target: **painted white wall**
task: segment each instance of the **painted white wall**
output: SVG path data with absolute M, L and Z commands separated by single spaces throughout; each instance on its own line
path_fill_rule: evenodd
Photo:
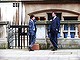
M 15 15 L 16 11 L 16 7 L 13 7 L 13 3 L 0 3 L 1 13 L 1 20 L 4 21 L 8 21 L 12 22 L 13 20 L 13 16 Z
M 1 21 L 8 21 L 11 22 L 11 25 L 13 20 L 13 16 L 15 16 L 15 13 L 16 13 L 16 7 L 13 7 L 13 3 L 0 3 L 0 8 L 1 8 Z M 7 37 L 6 26 L 3 26 L 3 29 L 2 29 L 3 30 L 3 33 L 2 35 L 1 38 L 3 38 L 3 40 L 7 41 L 6 37 Z M 0 39 L 0 41 L 2 40 Z M 4 30 L 3 30 L 4 29 Z

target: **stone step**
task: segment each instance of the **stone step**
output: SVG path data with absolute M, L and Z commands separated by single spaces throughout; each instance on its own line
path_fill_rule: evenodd
M 55 51 L 47 50 L 40 50 L 30 51 L 26 50 L 12 49 L 8 49 L 2 50 L 1 48 L 0 53 L 0 60 L 65 60 L 63 59 L 68 60 L 80 60 L 80 49 L 63 49 Z

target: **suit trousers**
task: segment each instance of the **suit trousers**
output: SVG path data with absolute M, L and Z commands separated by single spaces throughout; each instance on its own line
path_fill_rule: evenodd
M 57 33 L 53 32 L 55 33 L 51 33 L 51 37 L 50 40 L 52 44 L 54 47 L 55 48 L 57 49 L 58 47 L 57 48 L 58 43 L 57 45 L 58 42 L 57 37 Z
M 29 35 L 29 47 L 31 47 L 32 48 L 35 43 L 36 34 L 35 36 L 35 34 L 33 35 Z

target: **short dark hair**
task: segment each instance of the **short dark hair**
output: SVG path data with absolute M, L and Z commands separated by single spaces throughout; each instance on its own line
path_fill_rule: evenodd
M 52 11 L 52 13 L 56 14 L 56 12 Z
M 33 15 L 30 15 L 30 19 L 31 19 L 36 16 Z

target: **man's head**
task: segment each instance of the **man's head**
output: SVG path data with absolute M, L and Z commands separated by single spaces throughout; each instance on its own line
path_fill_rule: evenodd
M 32 16 L 31 14 L 30 19 L 35 20 L 35 16 L 33 14 Z
M 56 16 L 56 13 L 54 12 L 52 12 L 52 17 Z

